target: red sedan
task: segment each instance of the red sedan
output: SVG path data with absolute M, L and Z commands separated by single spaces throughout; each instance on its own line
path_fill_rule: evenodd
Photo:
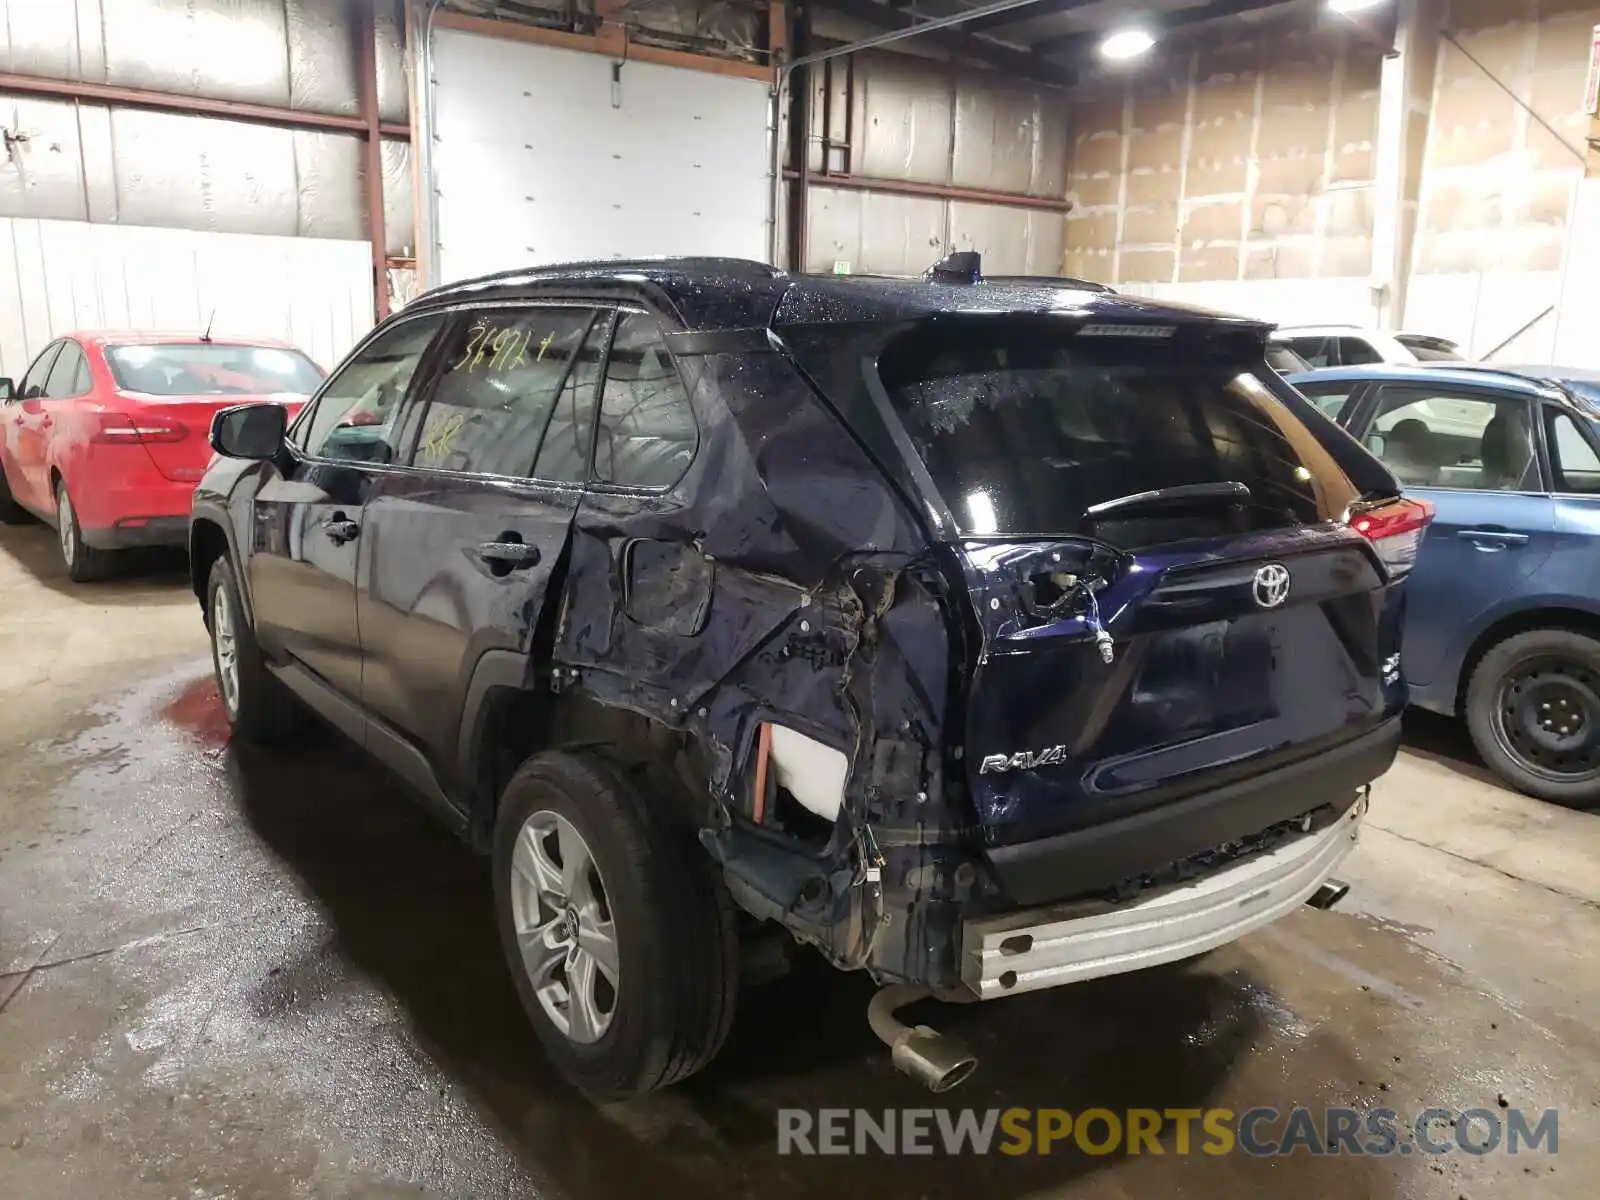
M 213 413 L 226 406 L 260 400 L 278 401 L 296 411 L 320 383 L 324 373 L 299 350 L 285 343 L 142 333 L 78 333 L 53 340 L 34 361 L 19 385 L 0 377 L 0 520 L 14 522 L 31 513 L 57 528 L 70 579 L 81 582 L 106 575 L 117 550 L 141 546 L 186 544 L 192 490 L 213 455 L 207 437 Z

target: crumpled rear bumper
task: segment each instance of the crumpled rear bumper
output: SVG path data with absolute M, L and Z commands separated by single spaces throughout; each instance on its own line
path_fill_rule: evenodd
M 1283 917 L 1312 896 L 1355 846 L 1368 803 L 1364 795 L 1335 822 L 1265 852 L 1222 867 L 1194 880 L 1165 887 L 1130 902 L 1078 901 L 965 921 L 962 928 L 961 978 L 967 988 L 986 999 L 1155 966 L 1208 951 Z

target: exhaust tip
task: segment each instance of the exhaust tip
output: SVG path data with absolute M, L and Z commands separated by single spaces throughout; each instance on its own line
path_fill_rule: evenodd
M 932 1092 L 941 1093 L 956 1087 L 970 1077 L 977 1067 L 977 1058 L 959 1041 L 949 1038 L 926 1026 L 916 1026 L 901 1036 L 892 1047 L 891 1059 L 897 1069 L 920 1082 Z
M 1324 911 L 1332 908 L 1346 896 L 1350 889 L 1350 885 L 1344 881 L 1330 878 L 1324 881 L 1305 902 L 1313 908 Z

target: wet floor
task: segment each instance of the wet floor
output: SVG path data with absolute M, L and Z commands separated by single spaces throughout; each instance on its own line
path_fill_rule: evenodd
M 1420 721 L 1404 759 L 1378 791 L 1344 912 L 1306 912 L 1197 962 L 983 1005 L 911 1012 L 965 1039 L 980 1055 L 979 1073 L 961 1090 L 933 1099 L 894 1072 L 863 1018 L 870 987 L 802 956 L 787 979 L 746 994 L 731 1043 L 708 1072 L 648 1101 L 593 1108 L 545 1068 L 498 955 L 485 867 L 413 807 L 399 786 L 330 733 L 270 754 L 228 745 L 195 608 L 179 573 L 160 564 L 102 588 L 72 589 L 56 577 L 47 530 L 0 530 L 0 1119 L 0 1197 L 546 1196 L 1225 1197 L 1592 1197 L 1600 1152 L 1600 820 L 1510 796 L 1476 774 L 1450 725 Z M 1091 1154 L 1065 1142 L 1047 1156 L 778 1156 L 779 1108 L 1245 1109 L 1295 1106 L 1393 1107 L 1406 1120 L 1425 1109 L 1559 1110 L 1559 1152 L 1275 1158 L 1144 1152 Z

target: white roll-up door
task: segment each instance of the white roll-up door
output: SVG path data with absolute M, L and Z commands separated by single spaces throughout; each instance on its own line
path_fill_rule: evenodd
M 762 260 L 768 259 L 771 154 L 769 86 L 755 80 L 635 61 L 619 63 L 605 56 L 441 29 L 434 32 L 432 185 L 435 189 L 438 283 L 538 263 L 669 255 L 725 255 Z

